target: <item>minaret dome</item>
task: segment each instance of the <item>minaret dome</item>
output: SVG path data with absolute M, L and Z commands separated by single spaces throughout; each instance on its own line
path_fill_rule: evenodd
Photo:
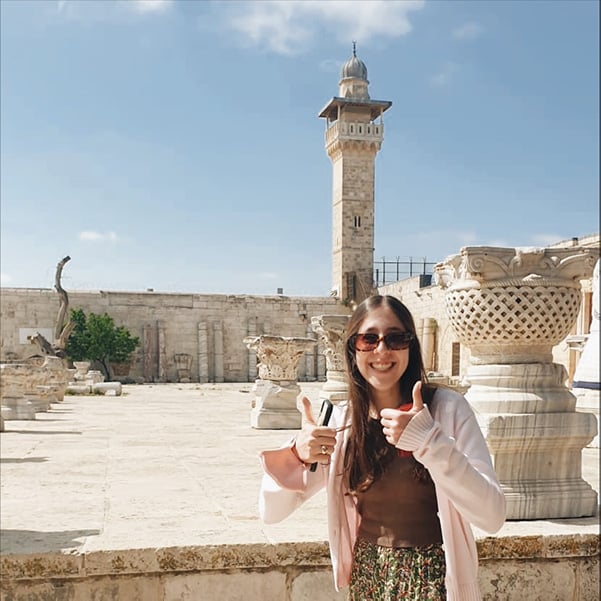
M 353 54 L 350 59 L 346 61 L 342 67 L 341 74 L 341 79 L 339 83 L 339 96 L 343 98 L 352 98 L 364 100 L 369 99 L 368 89 L 367 68 L 363 61 L 356 56 L 356 45 L 353 41 Z

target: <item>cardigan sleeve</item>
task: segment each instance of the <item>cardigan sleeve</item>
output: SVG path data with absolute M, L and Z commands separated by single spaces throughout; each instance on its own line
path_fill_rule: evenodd
M 264 473 L 261 484 L 259 496 L 259 514 L 263 522 L 267 524 L 280 522 L 291 514 L 302 504 L 327 485 L 331 466 L 323 465 L 318 465 L 317 470 L 312 473 L 296 456 L 292 450 L 294 439 L 290 439 L 282 448 L 262 451 L 260 457 Z M 339 403 L 335 406 L 329 426 L 336 428 L 346 423 L 346 403 Z M 332 465 L 337 463 L 341 445 L 340 441 L 337 445 L 331 458 Z M 339 431 L 337 436 L 341 441 L 343 432 Z
M 259 514 L 263 523 L 270 524 L 280 522 L 291 514 L 302 504 L 327 484 L 328 466 L 319 466 L 315 472 L 310 472 L 307 466 L 298 460 L 292 450 L 293 441 L 290 441 L 286 446 L 279 449 L 262 451 L 260 457 L 264 472 L 259 493 Z
M 505 498 L 496 476 L 486 442 L 471 408 L 463 396 L 453 391 L 439 389 L 435 394 L 433 409 L 436 419 L 432 417 L 428 407 L 424 407 L 409 423 L 396 445 L 400 449 L 412 451 L 415 459 L 421 462 L 429 471 L 437 489 L 441 490 L 465 519 L 475 526 L 489 533 L 497 532 L 504 523 L 506 513 Z

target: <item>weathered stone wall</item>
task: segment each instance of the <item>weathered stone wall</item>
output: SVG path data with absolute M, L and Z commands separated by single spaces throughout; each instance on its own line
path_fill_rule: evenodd
M 195 601 L 199 599 L 223 599 L 229 601 L 344 601 L 347 592 L 336 592 L 333 587 L 331 563 L 326 543 L 308 542 L 271 545 L 251 544 L 93 552 L 82 554 L 5 555 L 1 557 L 2 577 L 0 588 L 3 600 L 18 601 L 88 601 L 92 599 L 162 601 Z M 477 542 L 480 562 L 479 579 L 484 601 L 597 601 L 599 592 L 599 534 L 583 535 L 533 536 L 482 539 Z
M 297 337 L 316 336 L 311 330 L 310 321 L 312 316 L 326 314 L 345 314 L 350 311 L 333 298 L 267 296 L 179 294 L 98 291 L 100 292 L 69 292 L 70 309 L 82 308 L 86 313 L 108 313 L 118 325 L 125 325 L 141 342 L 135 354 L 130 376 L 150 381 L 177 381 L 174 354 L 187 353 L 192 356 L 191 381 L 228 382 L 253 381 L 257 366 L 252 364 L 254 356 L 243 343 L 245 336 L 267 334 Z M 26 341 L 25 334 L 34 329 L 53 329 L 59 305 L 58 295 L 52 289 L 30 289 L 2 288 L 1 293 L 1 320 L 0 359 L 20 359 L 37 353 L 37 348 Z M 318 356 L 314 351 L 315 368 L 311 373 L 305 361 L 299 363 L 299 379 L 304 381 L 306 373 L 317 374 Z

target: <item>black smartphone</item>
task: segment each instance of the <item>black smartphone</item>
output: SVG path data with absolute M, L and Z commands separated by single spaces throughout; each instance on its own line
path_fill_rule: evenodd
M 325 399 L 322 403 L 319 414 L 317 422 L 317 426 L 324 426 L 328 425 L 333 409 L 333 404 L 329 399 Z M 317 468 L 318 464 L 317 462 L 311 464 L 310 468 L 309 468 L 311 472 L 315 472 Z

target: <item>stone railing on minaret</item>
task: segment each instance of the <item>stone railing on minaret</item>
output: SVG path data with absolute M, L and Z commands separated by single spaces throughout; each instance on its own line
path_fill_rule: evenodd
M 251 427 L 258 429 L 299 429 L 302 423 L 302 416 L 297 406 L 297 398 L 301 391 L 297 381 L 297 366 L 304 352 L 316 344 L 316 340 L 309 338 L 287 337 L 267 335 L 245 337 L 243 343 L 250 349 L 256 351 L 258 360 L 258 378 L 253 389 L 254 396 L 251 413 Z
M 326 361 L 326 381 L 320 391 L 320 398 L 330 400 L 335 403 L 348 399 L 348 384 L 345 371 L 344 360 L 344 344 L 346 328 L 349 319 L 349 315 L 323 315 L 311 317 L 311 324 L 313 331 L 317 333 L 324 347 L 324 354 Z
M 445 300 L 447 313 L 458 341 L 470 349 L 471 359 L 466 378 L 471 385 L 465 396 L 475 411 L 494 459 L 495 469 L 506 496 L 508 519 L 568 518 L 594 515 L 597 505 L 597 494 L 581 476 L 581 451 L 595 436 L 597 426 L 594 415 L 575 411 L 575 397 L 566 387 L 567 374 L 563 365 L 552 363 L 552 348 L 567 336 L 578 315 L 581 296 L 580 280 L 590 276 L 597 257 L 595 250 L 587 248 L 527 248 L 464 247 L 459 254 L 448 258 L 434 268 L 438 284 L 447 289 Z

